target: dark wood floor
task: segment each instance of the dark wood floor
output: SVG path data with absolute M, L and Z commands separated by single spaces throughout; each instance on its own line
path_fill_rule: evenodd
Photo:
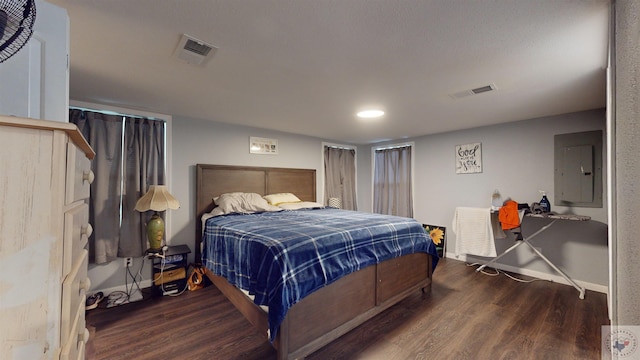
M 431 293 L 423 300 L 420 293 L 415 294 L 311 355 L 308 359 L 550 359 L 600 359 L 600 326 L 608 324 L 605 294 L 588 291 L 584 300 L 579 300 L 577 291 L 570 286 L 543 281 L 520 283 L 503 276 L 491 277 L 476 273 L 473 268 L 453 259 L 443 259 L 436 270 Z M 213 285 L 200 290 L 186 293 L 178 297 L 159 297 L 108 309 L 99 308 L 87 312 L 87 325 L 91 334 L 86 355 L 89 360 L 111 359 L 275 359 L 275 352 L 268 344 Z

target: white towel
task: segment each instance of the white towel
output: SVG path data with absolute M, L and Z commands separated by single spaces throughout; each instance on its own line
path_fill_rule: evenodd
M 490 208 L 480 208 L 458 207 L 455 211 L 452 226 L 453 233 L 456 233 L 455 250 L 455 255 L 466 254 L 488 257 L 496 257 L 496 251 L 492 225 Z

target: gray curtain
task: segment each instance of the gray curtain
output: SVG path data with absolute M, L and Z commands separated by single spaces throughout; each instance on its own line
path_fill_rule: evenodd
M 164 161 L 165 157 L 164 136 L 165 129 L 164 122 L 147 119 L 126 117 L 125 122 L 125 146 L 124 150 L 125 158 L 123 178 L 124 182 L 123 201 L 122 208 L 123 214 L 118 255 L 122 257 L 140 257 L 148 247 L 145 224 L 154 213 L 150 211 L 141 213 L 134 210 L 137 200 L 146 193 L 150 185 L 165 184 L 165 172 Z
M 140 213 L 134 210 L 136 202 L 148 189 L 149 185 L 165 184 L 165 171 L 164 122 L 141 118 L 125 117 L 121 115 L 108 115 L 96 112 L 70 109 L 70 122 L 75 123 L 96 152 L 96 156 L 92 162 L 92 169 L 95 175 L 95 180 L 91 187 L 91 192 L 89 221 L 95 229 L 89 240 L 90 262 L 98 264 L 109 262 L 118 257 L 141 257 L 147 248 L 147 241 L 145 225 L 152 212 Z
M 374 157 L 374 212 L 378 213 L 408 217 L 413 217 L 411 176 L 412 172 L 411 165 L 411 146 L 400 147 L 376 150 Z
M 120 191 L 122 155 L 122 116 L 114 115 L 108 115 L 87 111 L 72 109 L 70 113 L 70 122 L 76 124 L 96 153 L 96 157 L 92 161 L 92 170 L 96 176 L 90 189 L 89 212 L 89 221 L 92 225 L 94 230 L 89 242 L 90 262 L 100 264 L 112 261 L 117 257 L 120 229 Z
M 353 210 L 357 210 L 357 204 L 355 186 L 355 149 L 338 148 L 329 146 L 324 146 L 325 191 L 324 204 L 327 204 L 329 198 L 340 198 L 342 209 Z

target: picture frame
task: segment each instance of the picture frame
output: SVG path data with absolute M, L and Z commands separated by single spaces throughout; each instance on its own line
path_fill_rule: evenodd
M 446 227 L 442 226 L 426 224 L 421 224 L 433 242 L 436 247 L 437 252 L 440 258 L 446 258 Z
M 482 143 L 469 143 L 471 144 L 456 145 L 455 150 L 455 165 L 457 174 L 461 174 L 482 173 Z
M 276 139 L 257 137 L 250 137 L 249 141 L 249 145 L 250 153 L 255 154 L 261 154 L 278 155 L 278 140 Z

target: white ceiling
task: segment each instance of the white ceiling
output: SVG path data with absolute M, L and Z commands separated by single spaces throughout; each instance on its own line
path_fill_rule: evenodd
M 70 99 L 173 115 L 284 131 L 357 144 L 371 143 L 604 107 L 605 103 L 609 0 L 179 0 L 48 0 L 68 10 L 71 23 Z M 194 66 L 172 56 L 183 33 L 219 47 L 217 53 L 204 67 Z M 362 121 L 354 113 L 368 106 L 379 106 L 387 112 L 382 119 Z M 493 83 L 497 91 L 456 99 L 449 95 Z

